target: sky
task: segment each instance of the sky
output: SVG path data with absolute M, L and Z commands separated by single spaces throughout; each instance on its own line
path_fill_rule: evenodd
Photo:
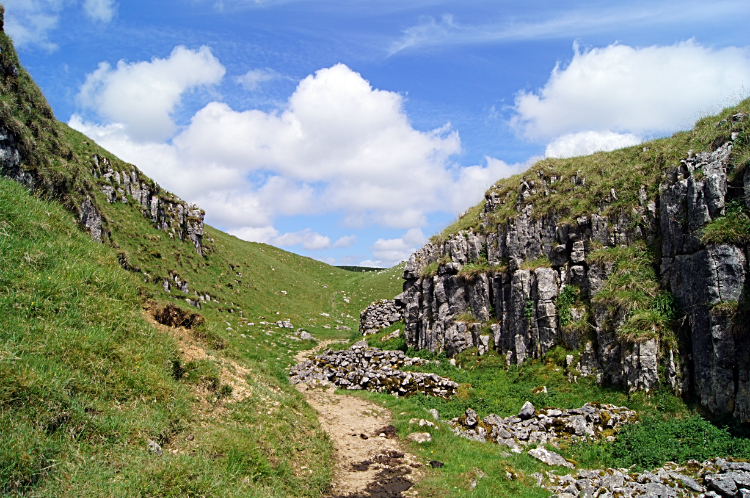
M 570 157 L 629 146 L 691 127 L 696 120 L 750 95 L 750 3 L 746 0 L 551 1 L 311 0 L 5 0 L 5 24 L 23 64 L 44 92 L 58 119 L 83 132 L 120 158 L 134 164 L 163 187 L 206 210 L 206 223 L 246 240 L 264 242 L 332 264 L 389 267 L 401 261 L 482 198 L 488 187 L 498 180 L 521 172 L 542 157 Z

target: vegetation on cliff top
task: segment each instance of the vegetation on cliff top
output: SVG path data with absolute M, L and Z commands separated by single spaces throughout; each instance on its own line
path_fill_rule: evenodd
M 554 212 L 563 222 L 573 222 L 577 217 L 598 213 L 605 216 L 609 215 L 630 214 L 639 204 L 641 188 L 645 188 L 648 200 L 653 200 L 659 195 L 659 185 L 666 182 L 667 172 L 692 152 L 713 151 L 730 139 L 732 134 L 736 132 L 731 158 L 733 168 L 729 173 L 729 182 L 733 187 L 742 182 L 742 175 L 750 162 L 750 118 L 734 122 L 731 117 L 741 112 L 750 116 L 750 99 L 745 99 L 734 106 L 723 109 L 719 114 L 700 118 L 691 130 L 678 132 L 671 136 L 649 141 L 638 145 L 609 152 L 601 152 L 590 155 L 563 159 L 547 158 L 536 163 L 524 172 L 498 181 L 488 190 L 498 195 L 502 202 L 490 216 L 489 223 L 483 223 L 482 216 L 485 200 L 468 210 L 466 214 L 447 227 L 440 235 L 446 237 L 466 229 L 488 233 L 518 214 L 517 203 L 521 182 L 525 181 L 532 187 L 527 197 L 521 202 L 520 206 L 533 205 L 533 216 L 538 218 Z M 547 190 L 541 185 L 541 178 L 548 180 Z M 549 182 L 554 177 L 554 183 Z

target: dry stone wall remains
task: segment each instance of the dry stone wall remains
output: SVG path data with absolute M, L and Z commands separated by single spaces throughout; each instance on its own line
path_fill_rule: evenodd
M 290 369 L 290 380 L 291 384 L 329 382 L 339 387 L 350 390 L 366 390 L 389 393 L 402 396 L 418 393 L 446 398 L 451 396 L 457 392 L 458 384 L 452 380 L 430 373 L 411 372 L 401 371 L 399 367 L 426 364 L 424 359 L 407 357 L 402 351 L 387 351 L 369 347 L 365 341 L 359 341 L 347 350 L 335 351 L 328 349 L 323 353 L 296 365 Z
M 574 409 L 555 409 L 549 408 L 537 410 L 530 402 L 526 402 L 517 416 L 503 418 L 492 413 L 480 420 L 473 409 L 467 409 L 464 415 L 450 420 L 456 435 L 481 442 L 491 441 L 507 447 L 520 454 L 522 446 L 551 444 L 556 445 L 559 439 L 591 441 L 599 439 L 619 430 L 623 425 L 637 421 L 637 413 L 627 408 L 608 404 L 586 403 L 583 407 Z
M 403 303 L 399 295 L 393 300 L 382 299 L 371 304 L 364 310 L 360 314 L 360 321 L 359 330 L 362 335 L 373 334 L 398 322 L 403 319 Z
M 710 153 L 692 154 L 669 172 L 657 198 L 649 198 L 643 186 L 633 212 L 607 216 L 596 213 L 580 217 L 573 223 L 564 223 L 553 213 L 539 215 L 525 200 L 533 192 L 554 190 L 559 178 L 543 176 L 521 181 L 516 206 L 517 215 L 491 232 L 462 231 L 445 240 L 429 243 L 412 254 L 404 269 L 404 291 L 400 298 L 404 305 L 405 338 L 409 347 L 454 355 L 476 346 L 480 353 L 492 347 L 512 365 L 533 358 L 539 358 L 557 344 L 580 352 L 579 373 L 596 376 L 597 381 L 621 386 L 628 390 L 653 390 L 664 383 L 680 394 L 690 391 L 710 413 L 717 415 L 731 414 L 742 421 L 750 421 L 750 335 L 739 333 L 738 324 L 716 305 L 745 299 L 748 272 L 747 247 L 728 245 L 702 245 L 700 235 L 706 225 L 724 214 L 730 197 L 750 204 L 750 173 L 744 173 L 744 192 L 730 192 L 726 184 L 732 146 L 731 140 Z M 590 299 L 599 293 L 614 270 L 613 264 L 589 258 L 594 249 L 626 246 L 643 240 L 652 247 L 661 243 L 660 278 L 664 289 L 672 292 L 685 315 L 689 341 L 675 349 L 674 343 L 661 343 L 658 334 L 635 341 L 617 334 L 629 317 L 627 309 L 600 304 L 569 311 L 576 320 L 583 320 L 586 327 L 561 327 L 557 300 L 567 285 L 575 285 Z M 503 200 L 491 189 L 486 195 L 482 223 L 489 227 L 489 217 Z M 481 273 L 461 271 L 467 264 L 482 262 L 489 268 Z M 547 258 L 546 264 L 524 268 L 525 261 Z M 585 177 L 564 180 L 585 186 Z M 618 198 L 613 190 L 608 201 Z

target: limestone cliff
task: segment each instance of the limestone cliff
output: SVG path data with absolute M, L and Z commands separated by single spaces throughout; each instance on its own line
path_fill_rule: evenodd
M 750 168 L 738 175 L 733 145 L 747 146 L 739 132 L 716 142 L 714 152 L 690 153 L 675 166 L 661 165 L 659 190 L 642 185 L 618 192 L 614 188 L 597 202 L 597 211 L 571 218 L 559 204 L 538 213 L 535 204 L 558 193 L 561 187 L 586 190 L 585 172 L 566 177 L 533 167 L 516 185 L 514 196 L 505 180 L 489 190 L 472 226 L 445 236 L 437 237 L 410 256 L 404 272 L 405 331 L 407 346 L 455 355 L 474 346 L 481 352 L 490 344 L 510 364 L 541 357 L 558 344 L 576 352 L 580 375 L 596 375 L 598 381 L 621 386 L 629 390 L 651 390 L 665 384 L 679 393 L 692 395 L 713 415 L 731 414 L 744 422 L 750 421 L 750 342 L 745 314 L 748 284 L 747 245 L 735 241 L 716 243 L 701 238 L 710 223 L 726 218 L 729 204 L 736 209 L 750 208 Z M 630 205 L 609 210 L 619 197 L 630 196 Z M 509 208 L 515 213 L 497 222 L 496 211 Z M 733 121 L 744 131 L 745 114 L 735 114 Z

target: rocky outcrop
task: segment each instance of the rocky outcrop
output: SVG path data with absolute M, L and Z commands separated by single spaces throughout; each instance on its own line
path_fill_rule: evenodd
M 290 372 L 290 380 L 292 384 L 315 382 L 331 382 L 339 387 L 350 390 L 367 390 L 394 394 L 402 396 L 418 393 L 446 398 L 456 393 L 458 384 L 449 379 L 434 374 L 402 371 L 398 367 L 425 364 L 426 360 L 406 357 L 402 351 L 386 351 L 368 347 L 365 341 L 360 341 L 347 350 L 339 351 L 327 350 L 322 354 L 293 366 Z
M 394 300 L 388 300 L 384 299 L 373 303 L 360 313 L 360 321 L 359 330 L 362 335 L 374 334 L 383 329 L 388 327 L 397 322 L 401 321 L 403 317 L 403 303 L 399 296 Z
M 537 473 L 538 484 L 553 493 L 552 497 L 563 498 L 571 498 L 595 496 L 618 496 L 622 497 L 655 496 L 667 498 L 684 496 L 714 498 L 744 497 L 750 494 L 750 462 L 729 462 L 721 458 L 715 458 L 701 463 L 692 459 L 682 466 L 670 461 L 660 468 L 642 472 L 634 472 L 629 469 L 578 470 L 575 474 L 559 475 L 548 472 L 546 477 Z
M 670 172 L 674 184 L 661 186 L 662 253 L 661 278 L 679 301 L 689 321 L 693 370 L 693 387 L 702 405 L 712 413 L 720 415 L 731 414 L 743 421 L 750 420 L 748 406 L 750 359 L 748 355 L 748 340 L 735 328 L 738 324 L 716 307 L 723 303 L 736 303 L 744 297 L 747 279 L 747 265 L 746 248 L 724 245 L 703 247 L 700 241 L 701 230 L 709 223 L 725 214 L 727 189 L 727 173 L 732 144 L 728 143 L 711 154 L 702 153 L 683 160 L 680 166 Z
M 692 154 L 668 172 L 656 198 L 650 198 L 642 186 L 635 206 L 630 212 L 620 209 L 603 216 L 604 210 L 577 218 L 574 223 L 564 223 L 553 211 L 538 214 L 526 199 L 538 192 L 554 193 L 561 179 L 538 172 L 535 178 L 522 180 L 516 197 L 489 189 L 480 218 L 481 234 L 468 229 L 443 240 L 432 241 L 412 254 L 405 267 L 403 300 L 406 343 L 410 347 L 455 355 L 475 346 L 479 352 L 494 348 L 511 365 L 540 357 L 558 344 L 581 353 L 576 369 L 580 375 L 595 375 L 598 381 L 621 386 L 629 391 L 653 389 L 664 383 L 680 394 L 691 392 L 709 412 L 718 415 L 731 414 L 743 421 L 750 421 L 750 336 L 741 320 L 734 320 L 728 310 L 746 300 L 748 265 L 746 247 L 730 245 L 704 245 L 700 240 L 706 225 L 725 215 L 731 197 L 750 206 L 750 167 L 744 174 L 739 192 L 728 187 L 732 141 L 726 141 L 710 153 Z M 620 334 L 630 317 L 630 307 L 596 300 L 614 271 L 613 263 L 590 255 L 596 250 L 637 244 L 660 245 L 659 276 L 663 291 L 671 292 L 685 318 L 683 322 L 688 340 L 678 344 L 661 340 L 658 330 L 638 335 Z M 583 308 L 565 309 L 567 323 L 574 322 L 579 326 L 562 326 L 559 297 L 572 285 L 584 296 Z M 493 230 L 490 215 L 500 206 L 512 204 L 516 214 Z M 599 205 L 617 201 L 618 193 L 613 190 Z M 586 179 L 575 176 L 566 180 L 584 188 Z
M 112 204 L 117 202 L 128 203 L 141 210 L 144 216 L 152 221 L 157 228 L 167 233 L 171 239 L 176 237 L 180 240 L 189 240 L 200 255 L 204 255 L 202 239 L 203 235 L 205 214 L 197 205 L 184 202 L 172 194 L 162 190 L 158 185 L 147 179 L 142 179 L 138 170 L 134 168 L 130 169 L 115 170 L 108 158 L 95 154 L 92 157 L 91 173 L 100 183 L 100 190 L 104 195 L 107 201 Z
M 625 424 L 634 422 L 638 419 L 635 411 L 613 405 L 593 403 L 588 403 L 580 408 L 563 410 L 547 408 L 537 411 L 531 403 L 527 402 L 517 416 L 503 418 L 492 413 L 480 420 L 474 410 L 469 409 L 460 417 L 450 420 L 454 433 L 462 437 L 482 442 L 491 441 L 507 447 L 516 452 L 520 452 L 523 446 L 548 443 L 556 445 L 559 440 L 596 440 L 606 435 L 610 436 Z
M 102 216 L 96 209 L 90 198 L 86 197 L 81 206 L 79 216 L 80 222 L 82 226 L 89 230 L 90 235 L 93 240 L 98 242 L 102 242 Z
M 16 136 L 9 130 L 0 125 L 0 176 L 4 176 L 24 185 L 30 189 L 34 188 L 35 183 L 35 179 L 32 173 L 28 172 L 21 168 L 21 156 Z

